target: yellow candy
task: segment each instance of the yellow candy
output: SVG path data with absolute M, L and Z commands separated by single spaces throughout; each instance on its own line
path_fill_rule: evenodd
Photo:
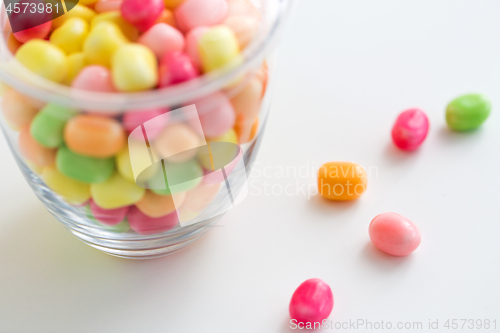
M 15 56 L 18 61 L 31 71 L 49 80 L 59 83 L 63 82 L 68 72 L 68 62 L 65 53 L 58 47 L 46 41 L 38 39 L 32 39 L 20 47 Z
M 86 202 L 90 199 L 90 187 L 89 185 L 73 179 L 69 178 L 57 171 L 55 167 L 45 167 L 42 172 L 42 178 L 49 188 L 50 188 L 56 193 L 65 199 L 68 203 L 76 205 L 80 205 Z
M 82 18 L 75 17 L 67 20 L 65 22 L 62 26 L 53 31 L 50 37 L 51 44 L 52 43 L 60 48 L 68 55 L 78 52 L 81 52 L 83 44 L 89 32 L 89 24 Z
M 88 22 L 90 24 L 93 18 L 96 14 L 93 10 L 83 5 L 79 4 L 75 5 L 70 11 L 63 15 L 57 18 L 52 21 L 52 25 L 53 29 L 56 29 L 63 25 L 65 21 L 71 18 L 76 17 L 82 18 Z
M 121 15 L 120 11 L 109 11 L 96 15 L 93 19 L 91 24 L 91 28 L 94 28 L 99 22 L 107 21 L 115 23 L 121 30 L 124 35 L 131 41 L 135 41 L 138 39 L 139 33 L 138 29 L 123 19 Z
M 103 183 L 92 184 L 90 190 L 93 199 L 97 205 L 105 209 L 114 209 L 134 204 L 142 199 L 146 190 L 138 186 L 133 182 L 127 180 L 117 173 L 116 173 Z
M 199 50 L 204 72 L 209 72 L 229 65 L 234 66 L 241 62 L 240 52 L 237 38 L 233 31 L 229 27 L 222 25 L 213 27 L 203 35 L 199 42 Z
M 85 54 L 82 52 L 78 53 L 74 53 L 67 57 L 68 60 L 69 68 L 68 74 L 64 82 L 65 84 L 70 85 L 74 79 L 79 73 L 88 63 L 86 59 Z
M 155 54 L 148 48 L 142 45 L 136 44 L 128 44 L 120 46 L 112 58 L 112 76 L 115 87 L 120 91 L 129 92 L 147 90 L 156 87 L 158 82 L 158 64 Z M 99 27 L 104 23 L 102 23 L 96 27 Z
M 231 145 L 223 148 L 216 151 L 206 149 L 202 149 L 198 157 L 202 166 L 208 170 L 212 170 L 212 162 L 215 163 L 216 167 L 220 165 L 219 161 L 231 161 L 236 155 L 236 146 Z M 224 134 L 218 137 L 214 138 L 207 138 L 208 145 L 215 142 L 227 142 L 232 143 L 236 145 L 238 144 L 238 139 L 235 130 L 231 129 Z M 216 157 L 217 161 L 214 160 Z
M 146 170 L 141 173 L 140 179 L 137 181 L 144 182 L 152 178 L 156 173 L 159 169 L 159 164 L 154 164 L 151 167 L 151 161 L 149 153 L 143 154 L 144 150 L 141 149 L 141 143 L 134 144 L 133 141 L 129 141 L 129 146 L 127 146 L 119 152 L 116 156 L 116 164 L 119 174 L 129 181 L 135 182 L 135 180 L 130 157 L 130 150 L 134 151 L 134 164 L 138 170 Z M 158 159 L 154 157 L 154 161 Z
M 115 51 L 128 42 L 128 41 L 116 24 L 108 21 L 103 21 L 93 27 L 86 40 L 83 46 L 84 53 L 89 63 L 102 65 L 108 67 L 111 65 L 111 58 L 115 52 Z
M 99 0 L 80 0 L 79 2 L 84 5 L 86 6 L 91 5 L 97 2 Z

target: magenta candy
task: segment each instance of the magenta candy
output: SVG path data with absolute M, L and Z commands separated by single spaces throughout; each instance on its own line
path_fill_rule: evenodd
M 159 70 L 160 74 L 159 85 L 161 88 L 191 80 L 199 76 L 199 72 L 198 71 L 193 64 L 191 60 L 185 53 L 181 52 L 173 52 L 166 55 L 161 61 Z
M 168 109 L 158 108 L 153 109 L 131 111 L 124 114 L 123 119 L 123 125 L 125 129 L 128 133 L 132 133 L 135 129 L 151 119 L 164 115 L 164 116 L 158 118 L 150 124 L 148 124 L 147 132 L 148 140 L 152 140 L 156 138 L 163 130 L 166 126 L 168 121 Z M 144 139 L 142 132 L 133 132 L 132 136 L 137 139 L 142 140 Z M 167 115 L 163 114 L 167 113 Z
M 186 32 L 200 26 L 211 26 L 219 24 L 226 18 L 228 11 L 228 5 L 227 0 L 186 0 L 176 8 L 175 13 L 176 21 L 181 31 Z
M 369 227 L 369 235 L 371 240 L 376 247 L 382 251 L 395 256 L 406 256 L 408 255 L 418 248 L 421 242 L 421 234 L 417 226 L 411 221 L 405 217 L 395 213 L 384 213 L 375 217 L 372 221 Z
M 176 212 L 174 212 L 165 216 L 157 218 L 153 218 L 148 216 L 144 214 L 134 205 L 130 210 L 127 217 L 131 228 L 139 234 L 144 235 L 148 235 L 155 234 L 168 231 L 172 229 L 177 226 L 179 222 L 178 217 Z
M 315 278 L 307 280 L 300 285 L 293 294 L 289 307 L 290 317 L 298 323 L 320 323 L 329 316 L 333 308 L 334 302 L 332 291 L 327 283 L 319 279 Z
M 129 210 L 129 206 L 110 210 L 99 207 L 94 201 L 90 201 L 90 208 L 93 215 L 96 220 L 101 223 L 110 226 L 116 225 L 124 220 Z
M 72 82 L 71 87 L 78 89 L 95 92 L 110 93 L 117 92 L 112 82 L 111 73 L 109 69 L 103 66 L 95 65 L 84 67 L 77 76 Z
M 196 107 L 199 115 L 199 119 L 204 133 L 206 137 L 213 138 L 219 137 L 235 126 L 236 114 L 232 105 L 227 97 L 223 93 L 217 92 L 195 102 Z
M 409 151 L 417 149 L 423 142 L 428 134 L 429 126 L 429 121 L 425 113 L 419 109 L 411 109 L 401 113 L 398 117 L 392 129 L 392 138 L 395 145 L 401 149 Z
M 186 35 L 186 48 L 185 53 L 189 56 L 195 67 L 199 71 L 201 71 L 201 60 L 199 50 L 199 42 L 201 38 L 206 32 L 210 30 L 210 28 L 205 26 L 201 26 L 193 29 Z
M 176 51 L 182 51 L 185 46 L 185 42 L 184 37 L 180 31 L 173 27 L 165 23 L 156 24 L 148 30 L 139 38 L 138 43 L 142 44 L 146 46 L 152 50 L 159 59 L 161 59 L 167 54 Z
M 144 32 L 153 26 L 158 18 L 165 7 L 164 0 L 124 0 L 120 8 L 122 16 L 125 20 L 132 24 L 140 30 Z

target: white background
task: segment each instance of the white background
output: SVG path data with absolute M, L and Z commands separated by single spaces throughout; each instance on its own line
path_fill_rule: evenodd
M 131 261 L 108 256 L 81 243 L 52 218 L 33 195 L 17 169 L 4 140 L 0 140 L 1 165 L 0 182 L 0 332 L 190 332 L 289 332 L 288 302 L 295 288 L 307 278 L 318 277 L 330 283 L 336 302 L 330 319 L 339 322 L 362 319 L 378 322 L 424 322 L 438 319 L 442 332 L 445 319 L 495 319 L 500 330 L 500 82 L 500 1 L 496 0 L 376 0 L 309 0 L 300 2 L 281 45 L 274 106 L 256 169 L 265 175 L 251 177 L 251 196 L 238 208 L 228 213 L 214 230 L 190 248 L 168 257 L 147 261 Z M 355 203 L 330 203 L 300 192 L 300 186 L 314 186 L 314 168 L 323 162 L 337 160 L 354 161 L 371 170 L 367 193 Z M 414 221 L 422 231 L 422 245 L 410 257 L 396 258 L 382 254 L 369 243 L 367 228 L 373 216 L 386 211 L 399 212 Z M 464 134 L 452 133 L 445 128 L 444 108 L 451 99 L 466 92 L 485 92 L 495 105 L 491 117 L 480 131 Z M 418 152 L 409 155 L 396 150 L 390 142 L 390 128 L 399 111 L 418 106 L 428 113 L 431 123 L 430 136 Z M 302 170 L 302 176 L 279 174 L 288 165 Z M 289 183 L 288 192 L 298 188 L 296 195 L 275 195 Z

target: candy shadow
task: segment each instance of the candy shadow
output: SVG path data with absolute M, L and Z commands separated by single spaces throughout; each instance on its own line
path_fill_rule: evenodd
M 462 144 L 470 144 L 476 141 L 480 140 L 484 132 L 481 127 L 477 129 L 463 132 L 455 131 L 446 126 L 442 126 L 437 134 L 438 139 L 445 144 L 454 146 Z
M 402 268 L 408 268 L 412 263 L 413 259 L 413 255 L 411 254 L 405 257 L 399 257 L 390 255 L 380 250 L 374 246 L 372 242 L 367 242 L 361 251 L 360 256 L 362 262 L 363 262 L 364 267 L 370 266 L 368 267 L 374 268 L 378 271 L 388 272 L 393 271 L 398 271 Z
M 356 200 L 348 201 L 338 201 L 328 200 L 324 198 L 319 194 L 314 196 L 309 200 L 310 204 L 315 211 L 321 213 L 325 215 L 330 215 L 333 213 L 346 213 L 350 211 L 353 211 L 355 207 L 359 205 L 359 201 L 363 199 L 361 198 Z
M 387 159 L 388 161 L 399 164 L 408 162 L 409 163 L 419 157 L 421 147 L 413 151 L 406 151 L 399 148 L 395 146 L 392 141 L 387 143 L 384 149 L 383 153 L 383 157 Z

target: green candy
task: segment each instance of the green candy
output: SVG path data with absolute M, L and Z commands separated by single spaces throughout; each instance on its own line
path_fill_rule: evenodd
M 459 131 L 467 131 L 476 129 L 481 126 L 483 122 L 487 119 L 491 111 L 491 104 L 489 100 L 486 96 L 479 94 L 468 94 L 459 97 L 452 101 L 448 106 L 446 110 L 446 120 L 449 127 L 454 130 Z
M 170 195 L 173 193 L 177 193 L 187 191 L 197 186 L 202 181 L 203 171 L 201 167 L 195 159 L 182 163 L 170 163 L 164 162 L 167 181 L 165 181 L 163 165 L 161 165 L 160 170 L 148 182 L 149 189 L 155 193 L 161 195 Z
M 89 205 L 85 207 L 84 206 L 84 211 L 89 221 L 98 226 L 108 231 L 118 233 L 123 233 L 127 232 L 130 228 L 127 218 L 126 218 L 121 222 L 113 226 L 108 226 L 110 225 L 103 224 L 96 220 L 92 213 Z
M 83 156 L 75 153 L 65 146 L 61 146 L 58 151 L 56 158 L 56 166 L 59 171 L 66 176 L 82 182 L 91 184 L 96 183 L 101 183 L 105 181 L 113 175 L 115 167 L 115 162 L 113 157 L 104 159 Z
M 75 115 L 75 111 L 64 107 L 49 103 L 36 115 L 30 127 L 30 132 L 34 139 L 43 146 L 49 148 L 55 148 L 60 146 L 63 142 L 63 137 L 64 127 L 67 121 Z

